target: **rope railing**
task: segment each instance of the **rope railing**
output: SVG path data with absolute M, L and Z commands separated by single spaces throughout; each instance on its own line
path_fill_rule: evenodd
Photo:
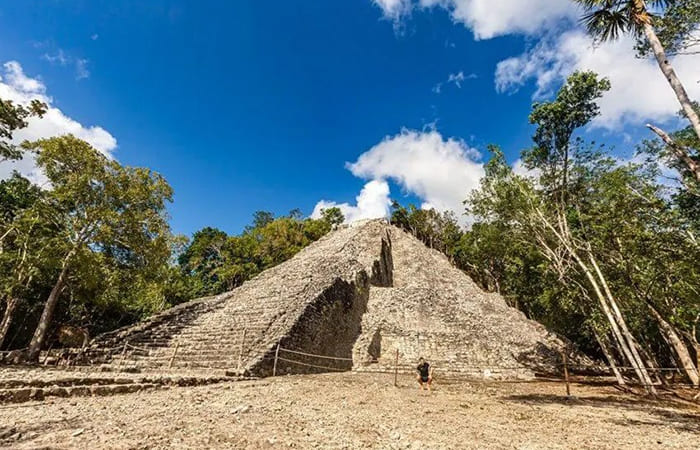
M 286 362 L 303 366 L 321 369 L 326 370 L 341 372 L 347 371 L 347 369 L 343 369 L 325 366 L 323 366 L 311 364 L 301 362 L 280 357 L 276 358 L 280 361 L 282 361 Z
M 515 366 L 483 366 L 461 365 L 458 361 L 450 360 L 433 360 L 439 364 L 433 366 L 438 374 L 453 375 L 457 374 L 462 375 L 469 371 L 490 372 L 496 374 L 500 371 L 512 371 L 533 370 L 525 365 Z M 280 352 L 299 355 L 307 357 L 331 360 L 348 361 L 352 362 L 353 358 L 347 358 L 315 354 L 285 348 L 278 345 L 275 352 L 273 370 L 273 376 L 276 375 L 278 360 L 291 364 L 336 372 L 348 371 L 347 368 L 333 367 L 299 361 L 286 357 L 278 356 Z M 548 378 L 547 381 L 565 383 L 567 387 L 567 396 L 570 396 L 570 388 L 569 369 L 592 369 L 612 371 L 612 367 L 592 364 L 569 364 L 565 354 L 562 363 L 549 364 L 563 370 L 563 378 Z M 412 372 L 416 370 L 416 366 L 404 362 L 399 364 L 399 353 L 397 349 L 395 363 L 391 369 L 387 368 L 360 370 L 360 372 L 394 374 L 395 379 L 393 384 L 397 385 L 398 373 Z M 625 386 L 646 388 L 652 386 L 660 389 L 669 388 L 698 388 L 698 386 L 689 383 L 655 384 L 647 384 L 628 381 Z M 682 372 L 682 368 L 662 367 L 658 368 L 647 368 L 648 371 L 669 371 Z M 637 368 L 630 366 L 616 366 L 618 370 L 634 370 Z M 449 365 L 457 365 L 457 368 L 450 368 Z M 504 379 L 497 382 L 509 382 Z M 448 367 L 441 367 L 440 363 Z M 516 382 L 524 382 L 522 379 Z
M 280 346 L 279 350 L 289 353 L 318 358 L 325 359 L 333 360 L 348 361 L 352 362 L 354 360 L 351 358 L 347 358 L 331 356 L 327 356 L 308 353 L 303 352 L 295 350 L 287 349 Z

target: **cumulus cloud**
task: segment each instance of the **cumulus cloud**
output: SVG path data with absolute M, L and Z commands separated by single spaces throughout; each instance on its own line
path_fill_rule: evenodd
M 488 39 L 498 36 L 510 34 L 540 34 L 544 28 L 552 27 L 563 19 L 570 19 L 575 17 L 577 10 L 572 2 L 563 0 L 405 0 L 373 0 L 383 11 L 386 17 L 397 20 L 406 15 L 414 8 L 443 8 L 448 11 L 454 21 L 462 24 L 471 29 L 476 39 Z
M 599 101 L 602 115 L 594 120 L 593 126 L 608 129 L 618 129 L 627 122 L 636 124 L 649 120 L 662 122 L 674 118 L 680 107 L 671 89 L 654 60 L 635 58 L 633 48 L 633 39 L 628 37 L 594 46 L 590 38 L 581 30 L 572 30 L 553 40 L 542 41 L 531 50 L 517 57 L 507 59 L 499 63 L 496 70 L 496 85 L 499 92 L 516 90 L 529 80 L 535 80 L 537 87 L 535 98 L 544 97 L 552 93 L 563 80 L 575 70 L 591 70 L 610 79 L 613 88 Z M 681 55 L 674 58 L 673 63 L 691 98 L 700 98 L 700 85 L 697 81 L 697 75 L 700 71 L 700 59 Z
M 389 195 L 390 191 L 389 185 L 386 181 L 378 180 L 373 180 L 365 184 L 359 195 L 356 198 L 356 205 L 351 205 L 347 203 L 338 203 L 331 201 L 322 200 L 317 203 L 312 213 L 311 217 L 316 219 L 321 217 L 323 210 L 334 207 L 338 207 L 342 212 L 345 218 L 346 222 L 351 223 L 363 219 L 382 218 L 388 216 L 391 202 Z
M 14 142 L 19 143 L 25 140 L 34 140 L 59 135 L 72 134 L 79 138 L 84 140 L 109 157 L 117 146 L 117 141 L 108 131 L 98 126 L 86 126 L 67 116 L 58 108 L 53 105 L 53 100 L 46 92 L 46 87 L 40 78 L 27 77 L 18 61 L 11 61 L 4 64 L 0 76 L 0 98 L 12 101 L 17 104 L 26 105 L 34 99 L 42 101 L 48 105 L 48 109 L 43 118 L 30 118 L 28 127 L 14 132 Z M 37 172 L 34 162 L 30 157 L 21 161 L 11 163 L 7 162 L 0 164 L 0 179 L 8 177 L 14 169 L 37 182 L 41 182 L 43 176 Z
M 363 154 L 354 162 L 346 165 L 353 175 L 370 181 L 357 198 L 357 205 L 353 206 L 326 201 L 319 202 L 314 210 L 314 215 L 319 216 L 322 208 L 337 206 L 350 213 L 346 215 L 348 222 L 362 218 L 387 216 L 390 207 L 388 181 L 394 182 L 403 190 L 422 199 L 422 208 L 434 208 L 440 211 L 453 210 L 464 224 L 465 223 L 463 201 L 473 189 L 477 188 L 484 172 L 479 153 L 467 145 L 464 141 L 452 138 L 446 139 L 436 130 L 420 131 L 403 129 L 398 135 L 389 136 Z
M 390 179 L 406 191 L 416 195 L 424 201 L 424 206 L 430 206 L 442 211 L 451 209 L 459 214 L 463 211 L 462 203 L 467 193 L 476 188 L 484 172 L 479 153 L 466 145 L 464 141 L 452 138 L 446 139 L 436 130 L 422 132 L 404 129 L 400 134 L 385 139 L 360 156 L 357 161 L 348 165 L 349 170 L 356 176 L 367 179 Z

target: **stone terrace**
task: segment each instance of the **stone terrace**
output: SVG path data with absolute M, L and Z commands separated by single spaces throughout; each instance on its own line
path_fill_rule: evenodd
M 563 342 L 507 304 L 500 295 L 484 293 L 466 274 L 454 267 L 444 255 L 427 247 L 409 234 L 380 220 L 371 220 L 338 229 L 306 248 L 289 261 L 266 271 L 233 291 L 218 296 L 193 301 L 164 312 L 141 324 L 98 337 L 87 354 L 92 363 L 106 363 L 110 366 L 149 369 L 207 368 L 230 369 L 234 373 L 258 376 L 270 376 L 277 345 L 282 347 L 277 367 L 277 373 L 301 373 L 356 369 L 381 371 L 393 369 L 398 349 L 402 368 L 410 370 L 420 356 L 426 356 L 439 370 L 488 376 L 528 378 L 539 372 L 557 372 Z M 291 353 L 285 349 L 338 358 L 327 359 Z
M 101 361 L 118 367 L 159 368 L 230 368 L 257 375 L 269 375 L 276 346 L 280 341 L 283 346 L 312 353 L 351 358 L 353 345 L 360 332 L 360 321 L 366 307 L 370 283 L 378 286 L 391 284 L 391 253 L 386 226 L 376 220 L 337 230 L 303 250 L 292 259 L 262 273 L 233 291 L 214 297 L 192 301 L 164 312 L 141 324 L 98 337 L 87 354 L 94 364 Z M 336 368 L 351 368 L 351 363 L 338 360 L 332 363 Z M 282 373 L 294 370 L 281 362 L 277 370 Z

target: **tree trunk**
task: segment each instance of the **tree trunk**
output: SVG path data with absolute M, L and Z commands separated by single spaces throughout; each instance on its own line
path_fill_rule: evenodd
M 16 298 L 10 296 L 7 298 L 7 302 L 6 306 L 0 326 L 0 349 L 1 349 L 8 332 L 14 311 L 16 308 L 18 301 Z
M 664 75 L 676 95 L 678 100 L 682 107 L 682 109 L 692 126 L 699 139 L 700 137 L 700 118 L 693 107 L 693 104 L 688 95 L 687 92 L 678 77 L 669 61 L 664 48 L 650 23 L 644 24 L 644 31 L 646 38 L 650 45 L 661 71 Z
M 692 173 L 695 179 L 700 183 L 700 163 L 695 161 L 690 155 L 687 148 L 676 143 L 666 132 L 655 126 L 647 123 L 647 127 L 661 138 L 675 157 L 683 162 L 689 169 Z
M 602 272 L 597 264 L 593 255 L 589 254 L 590 261 L 602 285 L 621 332 L 627 342 L 631 352 L 633 365 L 646 389 L 650 393 L 655 395 L 656 393 L 654 386 L 642 359 L 637 350 L 636 345 L 636 341 L 629 330 L 622 314 Z
M 689 351 L 672 325 L 666 321 L 650 303 L 647 304 L 650 310 L 657 321 L 660 329 L 667 339 L 677 356 L 683 368 L 691 382 L 696 386 L 700 386 L 700 378 L 698 371 L 694 365 Z
M 624 333 L 620 322 L 626 327 L 624 319 L 616 318 L 612 311 L 608 301 L 611 297 L 606 298 L 602 291 L 598 282 L 589 268 L 572 248 L 569 251 L 582 270 L 592 286 L 615 337 L 618 342 L 621 351 L 631 365 L 640 381 L 644 385 L 646 390 L 651 394 L 657 394 L 639 356 L 634 347 L 634 342 L 629 339 L 629 332 Z M 602 277 L 598 268 L 597 272 Z M 595 262 L 591 255 L 591 261 Z M 603 277 L 602 281 L 605 281 Z
M 552 225 L 541 211 L 535 205 L 533 209 L 539 219 L 555 236 L 581 269 L 593 288 L 600 305 L 610 325 L 614 335 L 620 347 L 621 352 L 628 360 L 645 389 L 649 394 L 656 395 L 656 391 L 639 355 L 634 347 L 634 342 L 624 320 L 608 287 L 605 279 L 597 265 L 592 254 L 588 253 L 589 258 L 598 276 L 599 283 L 591 269 L 578 253 L 569 237 L 567 218 L 560 217 L 560 225 L 566 228 L 558 229 Z M 602 292 L 601 285 L 605 289 L 607 296 Z M 615 315 L 610 306 L 615 310 Z
M 65 278 L 67 271 L 69 261 L 74 253 L 71 251 L 64 261 L 61 272 L 55 284 L 50 293 L 45 305 L 37 327 L 30 343 L 27 355 L 27 360 L 31 362 L 37 361 L 42 347 L 45 341 L 47 332 L 52 320 L 54 311 L 64 285 Z
M 626 385 L 625 381 L 615 363 L 614 358 L 607 345 L 594 329 L 593 334 L 601 349 L 619 385 Z

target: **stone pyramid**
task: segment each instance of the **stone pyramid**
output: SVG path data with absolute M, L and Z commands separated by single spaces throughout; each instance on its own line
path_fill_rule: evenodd
M 280 347 L 276 373 L 307 373 L 337 370 L 393 370 L 397 350 L 402 368 L 412 368 L 420 356 L 427 358 L 438 370 L 508 377 L 532 376 L 533 372 L 556 372 L 564 344 L 539 324 L 528 319 L 518 310 L 508 307 L 501 296 L 484 292 L 465 274 L 454 267 L 444 255 L 428 248 L 414 237 L 382 220 L 371 220 L 340 228 L 303 250 L 287 262 L 265 271 L 236 289 L 218 296 L 195 300 L 165 311 L 142 323 L 100 336 L 93 341 L 89 354 L 94 362 L 154 368 L 213 368 L 235 370 L 252 375 L 265 376 L 271 374 L 276 352 Z M 322 355 L 338 359 L 320 358 L 305 354 Z

